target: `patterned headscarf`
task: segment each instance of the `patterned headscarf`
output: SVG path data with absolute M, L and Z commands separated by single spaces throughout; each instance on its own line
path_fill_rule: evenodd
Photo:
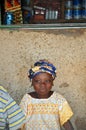
M 56 75 L 56 69 L 54 65 L 46 60 L 41 60 L 37 61 L 34 65 L 34 67 L 29 70 L 28 73 L 28 77 L 31 79 L 33 79 L 35 75 L 36 77 L 36 75 L 41 73 L 44 72 L 48 73 L 52 75 L 53 79 L 55 79 Z

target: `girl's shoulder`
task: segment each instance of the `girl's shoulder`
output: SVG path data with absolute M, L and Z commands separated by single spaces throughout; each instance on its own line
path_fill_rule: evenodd
M 66 101 L 66 98 L 61 94 L 57 92 L 54 92 L 53 98 L 54 97 L 58 103 L 60 102 L 61 103 Z
M 54 95 L 59 98 L 64 98 L 64 96 L 56 91 L 54 91 Z
M 22 99 L 22 100 L 26 101 L 30 100 L 29 101 L 36 98 L 36 93 L 35 92 L 32 92 L 24 94 L 23 98 Z

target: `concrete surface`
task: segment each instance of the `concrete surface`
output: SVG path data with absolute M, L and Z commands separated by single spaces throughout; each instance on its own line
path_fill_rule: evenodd
M 5 30 L 0 30 L 0 84 L 2 84 L 8 91 L 15 100 L 19 103 L 23 95 L 27 92 L 32 90 L 30 81 L 28 79 L 27 75 L 28 69 L 32 66 L 34 62 L 40 59 L 47 59 L 54 63 L 57 68 L 57 77 L 54 83 L 54 85 L 53 89 L 59 92 L 65 96 L 72 108 L 74 113 L 74 115 L 71 120 L 75 128 L 75 130 L 86 130 L 86 29 L 78 29 L 72 30 L 74 29 L 66 30 L 42 30 L 38 31 L 34 30 L 7 30 L 3 29 Z

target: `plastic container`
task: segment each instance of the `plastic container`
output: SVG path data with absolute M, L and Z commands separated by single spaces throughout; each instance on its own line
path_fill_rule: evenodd
M 73 18 L 72 16 L 73 12 L 73 10 L 72 9 L 68 9 L 66 10 L 65 11 L 65 19 L 69 20 Z
M 73 6 L 76 10 L 77 9 L 81 7 L 81 0 L 73 0 Z
M 5 18 L 4 22 L 6 25 L 10 25 L 13 24 L 13 13 L 11 12 L 6 12 L 5 14 Z
M 86 0 L 82 0 L 82 8 L 85 8 L 86 10 Z
M 73 14 L 74 19 L 81 19 L 82 15 L 81 17 L 82 13 L 81 9 L 74 9 Z
M 68 8 L 72 8 L 73 6 L 73 1 L 71 0 L 69 0 L 65 2 L 65 7 Z
M 86 19 L 86 9 L 83 9 L 82 12 L 82 18 L 85 19 Z

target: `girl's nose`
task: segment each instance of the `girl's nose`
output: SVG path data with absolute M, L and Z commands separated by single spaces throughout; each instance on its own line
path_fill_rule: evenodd
M 46 85 L 46 82 L 44 81 L 40 83 L 42 84 L 40 85 Z

